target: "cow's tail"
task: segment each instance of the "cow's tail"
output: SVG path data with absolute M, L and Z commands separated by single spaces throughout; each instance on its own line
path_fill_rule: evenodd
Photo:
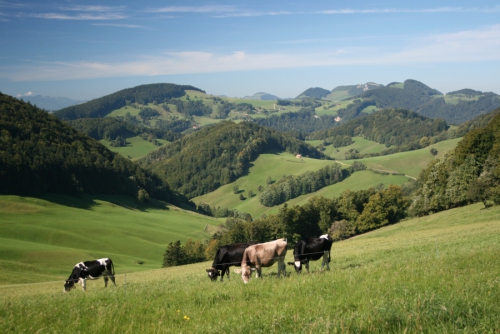
M 112 260 L 110 260 L 111 266 L 111 271 L 113 278 L 115 276 L 114 265 Z

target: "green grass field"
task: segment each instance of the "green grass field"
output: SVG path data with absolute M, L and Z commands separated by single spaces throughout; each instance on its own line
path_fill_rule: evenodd
M 155 201 L 149 206 L 139 205 L 129 197 L 114 197 L 110 196 L 77 198 L 54 195 L 41 199 L 12 196 L 0 196 L 0 261 L 2 269 L 0 273 L 0 285 L 59 279 L 77 262 L 94 258 L 109 257 L 117 262 L 116 268 L 121 272 L 132 272 L 155 268 L 160 268 L 167 245 L 172 242 L 180 239 L 183 243 L 189 239 L 200 240 L 210 237 L 210 234 L 204 231 L 207 225 L 218 224 L 216 220 Z
M 429 162 L 444 155 L 448 151 L 454 148 L 461 139 L 461 138 L 439 142 L 422 149 L 411 151 L 398 153 L 390 155 L 361 159 L 358 160 L 366 165 L 367 167 L 384 171 L 404 173 L 412 177 L 417 178 L 421 170 L 427 166 Z M 436 148 L 439 153 L 435 156 L 429 153 L 431 148 Z M 351 163 L 354 161 L 344 161 L 347 163 Z
M 136 160 L 145 155 L 151 151 L 156 149 L 160 146 L 157 146 L 151 142 L 143 139 L 139 136 L 128 138 L 126 140 L 129 144 L 123 147 L 112 147 L 107 139 L 98 141 L 112 151 L 120 154 L 124 157 L 128 157 L 132 159 L 132 160 Z M 156 140 L 163 145 L 169 143 L 168 141 L 160 139 Z
M 103 279 L 86 283 L 88 292 L 83 292 L 80 287 L 69 293 L 63 293 L 63 275 L 58 281 L 33 284 L 0 286 L 0 332 L 5 333 L 62 333 L 88 331 L 100 333 L 304 333 L 496 333 L 500 331 L 500 263 L 497 258 L 500 251 L 500 206 L 485 210 L 482 205 L 473 205 L 403 222 L 332 245 L 331 271 L 320 271 L 320 261 L 311 263 L 311 272 L 297 275 L 293 272 L 284 278 L 276 279 L 276 266 L 263 269 L 263 279 L 252 278 L 246 286 L 236 274 L 223 282 L 210 282 L 205 273 L 211 262 L 125 274 L 119 269 L 122 259 L 117 261 L 117 287 L 112 286 L 104 289 Z M 292 252 L 288 251 L 287 260 L 292 260 Z
M 194 203 L 208 203 L 213 207 L 225 207 L 249 213 L 255 218 L 259 217 L 263 214 L 267 215 L 278 212 L 281 206 L 269 207 L 262 206 L 259 201 L 258 194 L 258 185 L 265 187 L 267 177 L 270 176 L 272 180 L 276 181 L 286 175 L 297 175 L 305 173 L 307 171 L 315 171 L 327 165 L 335 163 L 335 161 L 319 160 L 306 158 L 298 159 L 288 153 L 281 153 L 279 154 L 262 154 L 253 162 L 253 166 L 249 170 L 249 174 L 208 194 L 193 198 Z M 343 181 L 320 190 L 316 192 L 298 197 L 287 202 L 290 205 L 303 204 L 312 196 L 338 197 L 345 189 L 359 190 L 364 189 L 381 183 L 387 186 L 391 184 L 401 184 L 407 181 L 407 178 L 403 176 L 383 175 L 373 173 L 369 171 L 355 173 L 350 177 Z M 241 201 L 238 194 L 234 194 L 233 189 L 234 185 L 238 185 L 240 190 L 246 199 Z M 250 189 L 256 195 L 252 197 L 247 196 Z

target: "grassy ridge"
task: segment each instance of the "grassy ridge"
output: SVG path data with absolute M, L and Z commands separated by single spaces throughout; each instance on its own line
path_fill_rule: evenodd
M 168 243 L 178 240 L 184 242 L 189 239 L 202 240 L 210 235 L 203 231 L 208 224 L 213 224 L 215 220 L 170 206 L 160 202 L 154 202 L 155 206 L 140 206 L 127 197 L 98 197 L 80 199 L 54 195 L 44 199 L 26 198 L 14 196 L 0 196 L 0 262 L 3 268 L 0 272 L 0 284 L 36 282 L 41 280 L 54 279 L 69 275 L 68 270 L 77 262 L 94 258 L 109 257 L 116 261 L 118 271 L 123 272 L 131 272 L 161 267 L 162 257 Z M 31 275 L 22 275 L 27 271 Z
M 204 333 L 215 332 L 253 332 L 312 333 L 345 332 L 394 333 L 411 332 L 498 332 L 500 328 L 500 263 L 497 256 L 500 251 L 500 206 L 484 210 L 481 205 L 473 205 L 397 224 L 333 245 L 331 271 L 319 272 L 320 262 L 313 262 L 310 273 L 298 276 L 294 273 L 279 280 L 275 277 L 276 266 L 264 270 L 263 280 L 252 278 L 247 286 L 234 273 L 230 281 L 211 283 L 204 270 L 210 263 L 198 264 L 117 276 L 118 287 L 104 289 L 102 280 L 88 283 L 88 293 L 83 293 L 80 288 L 66 295 L 62 291 L 62 282 L 35 285 L 0 287 L 0 331 L 5 333 L 32 332 L 69 332 L 81 330 L 82 325 L 94 332 L 129 333 L 146 332 Z
M 230 208 L 249 213 L 256 219 L 263 214 L 267 215 L 278 212 L 279 206 L 269 208 L 261 205 L 258 198 L 258 185 L 266 186 L 266 178 L 270 176 L 275 181 L 286 175 L 298 175 L 308 171 L 315 171 L 325 166 L 336 162 L 332 161 L 303 158 L 299 159 L 288 153 L 278 154 L 261 154 L 254 162 L 247 175 L 240 178 L 234 182 L 223 186 L 212 192 L 192 199 L 196 203 L 208 203 L 212 206 Z M 384 156 L 363 159 L 357 160 L 372 168 L 386 171 L 404 173 L 412 177 L 418 177 L 419 172 L 432 160 L 443 155 L 446 151 L 455 147 L 459 139 L 455 139 L 436 143 L 428 148 Z M 350 189 L 354 191 L 368 188 L 381 183 L 385 185 L 396 184 L 400 185 L 406 182 L 409 178 L 399 175 L 382 175 L 367 171 L 355 173 L 350 177 L 343 181 L 320 190 L 314 193 L 301 196 L 287 202 L 290 205 L 300 205 L 306 203 L 311 196 L 338 197 L 343 191 Z M 350 148 L 357 148 L 360 152 L 377 151 L 382 145 L 356 137 L 355 144 L 338 149 L 343 152 Z M 233 188 L 237 184 L 246 199 L 241 201 L 238 194 L 234 194 Z M 429 149 L 433 147 L 438 150 L 438 155 L 434 156 L 429 153 Z M 354 161 L 338 161 L 344 165 L 350 165 Z M 250 198 L 247 193 L 251 189 L 256 196 Z

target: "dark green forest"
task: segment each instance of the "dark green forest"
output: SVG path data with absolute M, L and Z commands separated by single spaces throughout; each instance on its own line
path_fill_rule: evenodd
M 71 195 L 90 194 L 121 194 L 144 200 L 147 196 L 179 205 L 184 203 L 193 206 L 185 197 L 171 190 L 167 183 L 155 174 L 142 168 L 116 153 L 110 151 L 95 140 L 71 127 L 45 111 L 6 95 L 0 93 L 0 193 L 5 194 L 14 194 L 26 196 L 37 196 L 47 193 L 55 193 Z
M 306 138 L 312 140 L 323 140 L 326 146 L 339 140 L 345 143 L 345 136 L 351 137 L 360 136 L 366 139 L 380 143 L 392 148 L 380 153 L 382 155 L 402 151 L 412 150 L 422 148 L 439 141 L 448 139 L 447 131 L 449 127 L 444 120 L 436 119 L 431 119 L 414 112 L 402 109 L 387 109 L 378 111 L 364 117 L 357 118 L 342 125 L 325 130 L 314 132 Z
M 434 161 L 419 174 L 419 186 L 411 209 L 414 214 L 421 215 L 428 214 L 482 201 L 486 207 L 492 204 L 500 204 L 500 109 L 494 112 L 495 116 L 490 120 L 486 126 L 473 129 L 466 134 L 454 150 L 443 157 Z
M 284 113 L 279 115 L 275 115 L 265 118 L 257 118 L 253 121 L 259 125 L 272 128 L 282 132 L 286 132 L 291 134 L 298 139 L 304 140 L 306 136 L 312 132 L 323 129 L 328 129 L 336 126 L 335 116 L 317 116 L 313 108 L 302 108 L 300 111 Z
M 310 88 L 305 91 L 298 96 L 297 99 L 298 99 L 302 97 L 311 97 L 316 99 L 320 99 L 324 98 L 331 93 L 329 92 L 331 91 L 318 87 L 313 87 L 315 88 Z
M 81 118 L 95 118 L 104 117 L 114 110 L 122 108 L 128 104 L 135 103 L 143 104 L 154 103 L 163 103 L 170 99 L 184 96 L 186 90 L 192 90 L 205 92 L 192 86 L 185 85 L 163 84 L 154 84 L 144 85 L 122 90 L 106 96 L 81 104 L 65 108 L 55 112 L 54 115 L 63 120 L 73 120 Z
M 261 153 L 286 151 L 294 154 L 298 153 L 313 158 L 327 158 L 313 147 L 301 141 L 274 130 L 249 122 L 235 123 L 228 120 L 220 123 L 205 127 L 166 146 L 161 147 L 138 160 L 139 165 L 154 171 L 166 179 L 172 188 L 191 198 L 205 194 L 233 181 L 247 173 L 251 161 L 255 160 Z
M 379 108 L 401 108 L 417 112 L 427 117 L 444 119 L 449 124 L 459 124 L 472 119 L 481 114 L 487 113 L 500 107 L 500 97 L 493 93 L 483 93 L 477 101 L 459 101 L 458 104 L 447 104 L 439 91 L 432 89 L 424 84 L 415 80 L 405 80 L 403 89 L 390 87 L 390 84 L 385 87 L 367 91 L 358 97 L 364 100 L 353 104 L 356 105 L 363 103 L 376 106 Z M 346 110 L 338 113 L 344 115 L 343 119 L 352 119 L 357 116 L 354 111 L 350 111 Z M 449 94 L 463 94 L 459 92 L 470 93 L 471 96 L 477 96 L 477 92 L 470 90 L 462 90 Z M 362 109 L 351 106 L 349 108 L 357 110 Z
M 110 141 L 115 140 L 119 137 L 128 138 L 138 136 L 142 136 L 145 140 L 162 139 L 170 141 L 173 141 L 182 137 L 181 133 L 155 128 L 147 127 L 141 124 L 135 124 L 126 121 L 121 118 L 115 118 L 107 117 L 105 118 L 85 118 L 71 121 L 67 121 L 68 124 L 79 131 L 86 134 L 92 138 L 98 140 L 106 139 Z

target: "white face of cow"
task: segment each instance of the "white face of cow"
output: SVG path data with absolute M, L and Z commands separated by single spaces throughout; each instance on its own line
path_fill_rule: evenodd
M 241 270 L 242 278 L 245 284 L 247 284 L 249 281 L 251 273 L 250 267 L 246 266 Z

